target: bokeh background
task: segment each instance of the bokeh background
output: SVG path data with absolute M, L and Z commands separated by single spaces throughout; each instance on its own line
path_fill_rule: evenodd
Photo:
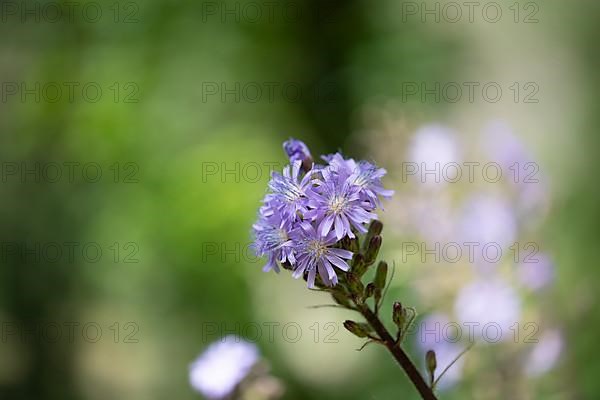
M 136 2 L 0 1 L 0 70 L 2 85 L 0 111 L 2 178 L 1 186 L 0 351 L 0 399 L 201 399 L 188 383 L 188 365 L 207 345 L 230 332 L 254 338 L 271 370 L 286 388 L 284 399 L 410 399 L 418 397 L 386 352 L 374 345 L 356 353 L 361 342 L 340 327 L 346 313 L 308 307 L 330 301 L 284 274 L 264 274 L 249 248 L 250 230 L 272 168 L 280 169 L 286 161 L 280 143 L 292 135 L 305 141 L 315 155 L 341 150 L 349 156 L 374 160 L 390 172 L 384 183 L 397 193 L 380 216 L 386 225 L 382 255 L 396 266 L 385 314 L 393 297 L 415 306 L 424 317 L 459 319 L 461 290 L 476 280 L 501 280 L 518 299 L 518 320 L 539 324 L 538 338 L 551 331 L 550 345 L 534 354 L 535 344 L 506 342 L 476 346 L 462 359 L 441 398 L 592 399 L 600 395 L 597 312 L 599 191 L 597 183 L 598 137 L 598 3 L 593 1 L 499 1 L 500 17 L 480 3 L 470 22 L 466 6 L 458 19 L 447 2 L 333 1 L 255 2 L 251 1 L 181 2 L 147 0 Z M 551 265 L 551 278 L 534 290 L 519 283 L 519 266 L 508 257 L 495 267 L 467 263 L 403 262 L 403 243 L 455 240 L 465 211 L 472 226 L 491 226 L 492 237 L 506 233 L 507 218 L 514 222 L 508 236 L 515 241 L 536 243 Z M 508 181 L 429 185 L 402 179 L 404 160 L 497 162 L 508 147 L 508 161 L 533 162 L 540 167 L 532 203 L 518 203 L 523 190 Z M 456 102 L 453 94 L 408 95 L 408 85 L 443 86 L 450 82 L 496 83 L 503 91 L 498 101 L 490 101 L 476 88 L 472 102 L 465 91 Z M 472 216 L 471 196 L 505 200 L 500 218 L 489 203 Z M 416 337 L 409 341 L 409 352 L 418 361 L 423 353 Z M 300 337 L 282 328 L 288 324 L 301 327 Z M 425 7 L 435 14 L 420 14 Z

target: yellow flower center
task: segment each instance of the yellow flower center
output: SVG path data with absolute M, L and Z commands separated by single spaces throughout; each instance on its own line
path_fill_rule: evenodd
M 313 240 L 309 242 L 308 247 L 308 248 L 312 254 L 313 253 L 316 258 L 318 258 L 322 257 L 326 250 L 326 246 L 324 246 L 322 242 L 318 240 Z

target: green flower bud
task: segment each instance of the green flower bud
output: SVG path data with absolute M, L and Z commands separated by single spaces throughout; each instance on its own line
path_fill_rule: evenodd
M 382 243 L 382 236 L 376 235 L 371 238 L 365 253 L 365 263 L 368 265 L 372 265 L 375 261 Z
M 376 289 L 374 283 L 370 282 L 366 287 L 365 292 L 365 300 L 373 296 L 375 292 Z
M 406 322 L 406 314 L 405 310 L 400 302 L 394 302 L 393 307 L 393 321 L 400 330 L 402 330 L 403 329 Z
M 377 287 L 374 284 L 375 288 L 374 293 L 374 298 L 376 306 L 376 310 L 377 309 L 382 297 L 382 289 Z
M 345 294 L 341 292 L 336 291 L 332 293 L 331 294 L 335 302 L 340 305 L 350 308 L 351 306 L 350 300 L 348 298 Z
M 382 289 L 385 287 L 386 283 L 388 267 L 387 263 L 385 261 L 381 261 L 378 265 L 374 282 L 376 288 Z
M 348 273 L 346 276 L 348 284 L 349 289 L 352 294 L 357 300 L 362 301 L 362 299 L 361 298 L 364 292 L 364 286 L 359 277 L 352 273 Z
M 360 249 L 359 248 L 358 238 L 352 238 L 352 239 L 347 236 L 345 236 L 341 241 L 341 247 L 344 249 L 351 251 L 356 254 L 357 253 L 358 253 Z
M 363 255 L 359 253 L 355 253 L 353 258 L 352 265 L 352 270 L 351 268 L 352 273 L 359 277 L 362 277 L 366 271 L 367 270 L 367 266 L 364 260 L 364 256 Z
M 378 220 L 373 220 L 370 225 L 367 233 L 365 237 L 364 246 L 365 252 L 369 246 L 370 241 L 372 237 L 376 236 L 381 234 L 383 228 L 383 224 Z
M 437 366 L 436 354 L 433 350 L 429 350 L 426 354 L 426 366 L 431 378 L 432 383 L 434 379 L 434 373 Z
M 350 320 L 346 320 L 344 323 L 344 327 L 349 331 L 355 335 L 362 338 L 367 337 L 368 337 L 371 330 L 370 326 L 368 324 L 364 323 L 358 323 Z

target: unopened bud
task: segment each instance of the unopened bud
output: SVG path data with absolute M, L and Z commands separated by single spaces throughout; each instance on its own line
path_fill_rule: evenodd
M 362 338 L 370 336 L 369 335 L 369 331 L 370 333 L 371 329 L 369 325 L 365 323 L 358 323 L 350 320 L 346 320 L 344 323 L 344 327 L 349 331 L 355 335 Z
M 362 277 L 366 271 L 367 270 L 367 266 L 365 262 L 364 257 L 363 255 L 359 253 L 355 253 L 352 262 L 352 273 L 359 277 Z
M 370 225 L 366 235 L 363 247 L 364 246 L 365 252 L 368 247 L 371 239 L 373 237 L 381 234 L 383 228 L 383 224 L 378 220 L 373 220 Z
M 336 303 L 345 307 L 351 307 L 350 301 L 344 293 L 338 292 L 337 291 L 332 293 L 333 298 Z
M 406 315 L 405 310 L 400 302 L 394 302 L 393 307 L 393 321 L 400 330 L 402 330 L 406 322 Z
M 373 296 L 375 292 L 376 289 L 374 284 L 371 282 L 366 286 L 365 293 L 365 300 Z
M 283 143 L 283 148 L 286 154 L 289 158 L 291 162 L 297 161 L 298 160 L 302 161 L 311 156 L 310 152 L 308 148 L 305 143 L 301 141 L 296 139 L 291 138 Z
M 368 244 L 365 254 L 365 262 L 367 265 L 372 265 L 375 261 L 377 257 L 380 248 L 382 244 L 382 236 L 376 235 L 371 238 Z
M 378 265 L 374 282 L 376 288 L 382 289 L 385 287 L 387 276 L 388 266 L 386 262 L 385 261 L 381 261 Z
M 312 157 L 308 148 L 304 142 L 291 138 L 283 143 L 283 148 L 290 161 L 292 164 L 298 161 L 302 162 L 301 163 L 301 168 L 305 173 L 312 169 L 313 161 Z
M 348 284 L 350 291 L 358 300 L 362 295 L 364 291 L 364 286 L 359 277 L 352 273 L 348 273 L 346 276 Z
M 355 254 L 359 253 L 359 248 L 358 239 L 356 238 L 351 238 L 347 236 L 345 236 L 345 237 L 341 239 L 341 246 L 342 248 L 350 251 Z
M 380 304 L 382 297 L 382 289 L 377 287 L 375 287 L 374 294 L 374 298 L 376 306 L 377 306 Z
M 426 363 L 427 369 L 431 377 L 435 376 L 434 375 L 435 370 L 437 367 L 436 353 L 432 350 L 428 350 L 426 354 Z

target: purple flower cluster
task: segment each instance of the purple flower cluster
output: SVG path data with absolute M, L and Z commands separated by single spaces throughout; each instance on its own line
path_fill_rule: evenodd
M 269 185 L 269 192 L 264 198 L 257 222 L 253 226 L 255 241 L 254 246 L 259 256 L 267 256 L 268 260 L 263 270 L 279 272 L 279 265 L 285 263 L 288 268 L 292 269 L 294 278 L 307 277 L 308 287 L 313 288 L 317 272 L 326 286 L 337 285 L 338 278 L 334 267 L 344 271 L 350 269 L 347 260 L 352 259 L 353 253 L 335 246 L 345 237 L 354 238 L 357 233 L 367 232 L 366 224 L 378 217 L 373 211 L 381 207 L 381 197 L 389 198 L 394 191 L 384 189 L 380 181 L 387 171 L 368 162 L 346 159 L 339 153 L 323 157 L 327 165 L 314 165 L 308 147 L 301 141 L 291 139 L 282 145 L 292 164 L 285 167 L 282 174 L 273 172 Z M 310 167 L 305 166 L 310 160 Z

